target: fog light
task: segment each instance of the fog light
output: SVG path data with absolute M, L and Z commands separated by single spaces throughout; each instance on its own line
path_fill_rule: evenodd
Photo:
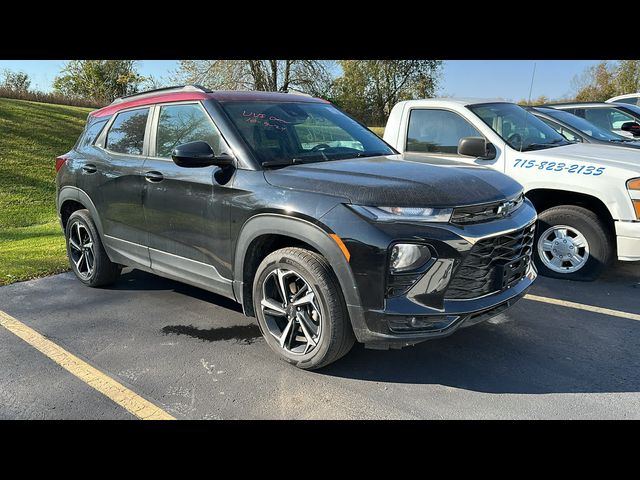
M 402 243 L 393 245 L 391 250 L 390 267 L 391 273 L 396 273 L 414 270 L 422 266 L 432 257 L 429 249 L 426 245 L 410 244 L 400 244 Z

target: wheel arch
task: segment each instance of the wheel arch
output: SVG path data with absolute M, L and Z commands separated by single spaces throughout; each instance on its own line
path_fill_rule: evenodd
M 66 226 L 66 222 L 71 214 L 77 210 L 83 208 L 88 210 L 93 220 L 100 235 L 103 235 L 101 220 L 97 210 L 93 202 L 87 193 L 77 187 L 65 186 L 59 191 L 57 202 L 57 207 L 59 218 L 64 229 Z
M 294 244 L 289 246 L 305 246 L 325 257 L 329 263 L 338 281 L 346 303 L 348 307 L 360 306 L 360 300 L 351 268 L 340 247 L 330 236 L 330 232 L 317 225 L 306 220 L 279 214 L 258 214 L 247 221 L 241 229 L 236 245 L 233 270 L 234 274 L 233 288 L 236 299 L 242 304 L 245 315 L 254 316 L 252 297 L 252 286 L 255 270 L 247 269 L 247 265 L 256 266 L 261 262 L 264 257 L 276 249 L 272 248 L 264 251 L 259 250 L 261 239 L 277 237 L 291 240 Z
M 550 208 L 565 205 L 579 206 L 587 209 L 595 213 L 598 217 L 603 219 L 609 233 L 615 236 L 615 227 L 614 220 L 609 209 L 603 201 L 592 195 L 571 191 L 543 188 L 537 188 L 526 192 L 526 196 L 532 202 L 538 214 Z

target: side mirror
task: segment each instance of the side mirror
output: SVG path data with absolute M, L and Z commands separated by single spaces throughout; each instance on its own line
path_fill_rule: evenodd
M 487 142 L 483 137 L 466 137 L 460 139 L 458 144 L 457 153 L 460 155 L 464 155 L 474 157 L 485 160 L 490 160 L 495 158 L 497 153 L 494 145 Z
M 233 157 L 227 154 L 223 154 L 216 156 L 212 148 L 207 142 L 201 141 L 194 141 L 177 146 L 172 153 L 172 159 L 176 165 L 186 168 L 198 168 L 216 165 L 222 167 L 233 165 L 234 161 Z
M 630 132 L 634 134 L 635 135 L 640 135 L 640 124 L 639 124 L 635 122 L 626 122 L 621 125 L 621 130 Z

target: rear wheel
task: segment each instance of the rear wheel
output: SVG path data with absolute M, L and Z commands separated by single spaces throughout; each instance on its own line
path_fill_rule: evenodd
M 92 287 L 104 286 L 113 283 L 118 277 L 121 271 L 121 266 L 110 261 L 105 251 L 97 230 L 87 209 L 82 209 L 72 213 L 67 222 L 65 232 L 67 252 L 71 268 L 81 282 Z
M 285 248 L 269 254 L 259 266 L 253 283 L 253 296 L 254 308 L 260 327 L 268 345 L 283 359 L 303 369 L 317 369 L 323 367 L 345 355 L 353 346 L 355 338 L 351 328 L 344 300 L 336 279 L 327 262 L 321 255 L 301 248 Z
M 574 206 L 559 206 L 551 208 L 540 213 L 536 234 L 536 240 L 535 259 L 538 270 L 543 275 L 555 278 L 588 281 L 595 280 L 612 261 L 614 253 L 613 242 L 605 224 L 595 213 L 582 207 Z

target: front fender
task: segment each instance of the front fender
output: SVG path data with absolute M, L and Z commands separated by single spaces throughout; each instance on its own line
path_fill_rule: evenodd
M 245 285 L 243 276 L 246 253 L 253 240 L 263 235 L 275 234 L 291 237 L 309 244 L 325 257 L 331 266 L 337 278 L 347 306 L 356 337 L 358 337 L 358 330 L 364 327 L 364 319 L 362 311 L 360 298 L 352 270 L 346 258 L 340 248 L 333 239 L 329 236 L 332 232 L 306 220 L 279 214 L 259 214 L 246 221 L 240 232 L 236 246 L 234 258 L 234 277 L 233 288 L 236 299 L 243 305 L 243 293 Z

